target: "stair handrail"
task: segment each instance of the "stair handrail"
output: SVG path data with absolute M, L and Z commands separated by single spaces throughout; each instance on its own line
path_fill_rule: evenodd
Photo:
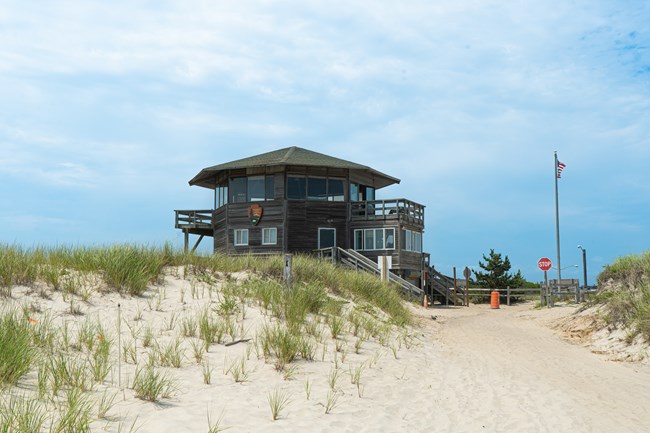
M 358 267 L 374 274 L 380 274 L 379 265 L 370 259 L 356 251 L 351 249 L 347 250 L 339 247 L 338 252 L 340 259 L 350 262 L 354 259 L 354 264 Z M 421 296 L 424 292 L 423 290 L 392 272 L 388 272 L 388 277 L 389 281 L 396 283 L 402 290 L 413 296 Z M 362 267 L 358 265 L 362 263 Z

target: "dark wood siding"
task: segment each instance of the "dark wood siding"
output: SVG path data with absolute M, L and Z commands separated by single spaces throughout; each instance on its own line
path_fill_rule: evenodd
M 305 252 L 315 250 L 318 246 L 318 228 L 335 228 L 337 246 L 344 248 L 348 248 L 348 223 L 347 219 L 348 211 L 347 203 L 343 202 L 322 202 L 298 200 L 296 201 L 287 201 L 287 214 L 288 250 L 296 252 L 301 251 Z
M 231 253 L 243 253 L 250 252 L 254 253 L 275 252 L 283 251 L 284 228 L 283 200 L 273 200 L 275 201 L 257 202 L 263 209 L 263 213 L 259 223 L 255 227 L 251 223 L 248 214 L 248 209 L 252 203 L 241 203 L 229 204 L 222 208 L 224 216 L 219 221 L 215 223 L 215 250 Z M 263 228 L 277 228 L 277 243 L 274 245 L 262 245 L 262 232 Z M 234 246 L 234 229 L 248 229 L 249 242 L 248 246 Z
M 227 248 L 227 231 L 226 212 L 227 206 L 222 206 L 222 207 L 213 211 L 213 222 L 212 220 L 214 235 L 214 250 L 225 253 Z

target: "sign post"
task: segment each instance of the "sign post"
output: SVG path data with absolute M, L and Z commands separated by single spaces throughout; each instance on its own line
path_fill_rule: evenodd
M 464 270 L 465 282 L 465 288 L 466 302 L 466 306 L 469 307 L 469 287 L 470 269 L 466 266 Z
M 548 285 L 547 271 L 551 269 L 552 265 L 552 261 L 547 257 L 543 257 L 538 260 L 538 268 L 544 272 L 544 282 L 546 289 L 547 307 L 554 307 L 554 302 L 553 295 Z

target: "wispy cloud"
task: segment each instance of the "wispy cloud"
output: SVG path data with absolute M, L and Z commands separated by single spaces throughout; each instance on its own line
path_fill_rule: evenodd
M 141 197 L 154 203 L 192 201 L 206 191 L 187 190 L 186 181 L 201 167 L 285 146 L 298 145 L 372 166 L 404 180 L 390 191 L 424 203 L 434 225 L 427 230 L 428 240 L 445 228 L 466 223 L 500 235 L 499 241 L 525 257 L 528 253 L 519 235 L 508 237 L 504 225 L 520 234 L 532 220 L 539 226 L 553 209 L 552 152 L 557 149 L 568 168 L 562 183 L 565 226 L 579 229 L 578 219 L 593 215 L 585 226 L 621 249 L 614 232 L 642 230 L 649 214 L 642 209 L 650 181 L 645 166 L 650 155 L 649 6 L 644 0 L 619 3 L 600 1 L 413 1 L 406 4 L 385 1 L 235 2 L 83 2 L 64 0 L 52 3 L 9 0 L 0 5 L 0 147 L 0 179 L 38 187 L 33 194 L 93 193 L 102 197 Z M 434 245 L 439 257 L 454 246 Z M 12 190 L 13 200 L 26 200 Z

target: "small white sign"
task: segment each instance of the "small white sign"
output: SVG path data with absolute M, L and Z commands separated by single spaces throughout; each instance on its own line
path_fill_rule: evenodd
M 384 261 L 383 258 L 385 257 L 387 266 L 387 269 L 392 269 L 392 256 L 380 256 L 378 258 L 378 267 L 380 271 L 383 271 L 383 265 Z

